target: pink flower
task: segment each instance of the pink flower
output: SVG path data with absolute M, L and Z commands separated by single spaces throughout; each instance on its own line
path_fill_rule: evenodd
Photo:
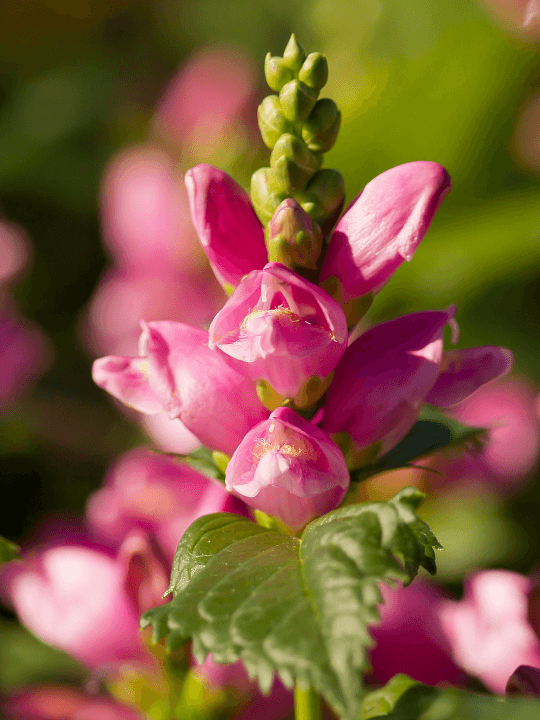
M 443 683 L 462 684 L 465 676 L 452 659 L 450 647 L 443 635 L 437 613 L 437 609 L 445 597 L 435 585 L 416 580 L 414 584 L 406 588 L 401 587 L 391 588 L 381 584 L 380 588 L 384 602 L 380 607 L 381 622 L 370 626 L 370 632 L 376 643 L 370 654 L 373 678 L 380 684 L 384 684 L 397 673 L 406 673 L 417 681 L 432 685 Z
M 226 488 L 239 496 L 249 505 L 278 518 L 293 530 L 298 530 L 316 516 L 322 515 L 336 508 L 342 501 L 350 481 L 345 461 L 340 451 L 327 434 L 288 408 L 280 407 L 265 420 L 248 432 L 229 462 L 226 472 Z
M 468 482 L 473 478 L 502 491 L 515 489 L 532 472 L 538 460 L 540 449 L 540 422 L 534 408 L 535 390 L 525 381 L 515 377 L 511 377 L 478 389 L 473 395 L 450 409 L 448 414 L 466 425 L 488 429 L 487 437 L 481 451 L 457 457 L 442 457 L 438 467 L 442 469 L 446 479 L 454 482 L 463 479 Z
M 24 230 L 17 225 L 6 221 L 0 220 L 0 285 L 3 285 L 11 281 L 22 273 L 28 262 L 31 255 L 31 244 Z
M 206 446 L 232 454 L 248 430 L 268 414 L 256 395 L 255 383 L 227 363 L 222 354 L 207 347 L 208 335 L 205 331 L 179 323 L 169 322 L 153 322 L 143 325 L 140 359 L 110 356 L 97 360 L 92 368 L 94 381 L 123 402 L 141 412 L 152 415 L 164 410 L 172 418 L 180 418 L 186 427 Z
M 90 497 L 86 514 L 90 525 L 100 538 L 119 544 L 134 529 L 146 529 L 155 539 L 171 564 L 179 540 L 183 533 L 194 520 L 203 515 L 215 512 L 242 512 L 241 503 L 227 492 L 223 486 L 207 478 L 188 466 L 164 456 L 139 449 L 124 454 L 111 469 L 105 479 L 104 486 Z
M 499 19 L 503 25 L 512 30 L 519 35 L 524 36 L 533 41 L 540 39 L 540 6 L 538 0 L 483 0 L 483 4 L 491 11 L 493 15 Z
M 349 207 L 338 223 L 330 239 L 328 250 L 322 266 L 321 282 L 335 276 L 340 285 L 340 301 L 346 302 L 368 293 L 376 293 L 387 281 L 404 260 L 410 261 L 418 245 L 426 233 L 436 210 L 450 189 L 451 181 L 447 172 L 437 163 L 420 161 L 400 165 L 384 172 L 371 181 Z
M 245 134 L 252 126 L 255 131 L 257 74 L 252 59 L 243 53 L 239 48 L 216 43 L 191 56 L 172 79 L 159 102 L 152 124 L 152 131 L 178 146 L 182 150 L 195 156 L 215 151 L 226 140 L 231 143 L 231 129 L 237 135 Z M 254 143 L 256 138 L 250 138 Z
M 77 688 L 52 684 L 29 688 L 9 695 L 0 701 L 0 709 L 5 720 L 142 720 L 142 715 L 104 695 L 87 695 Z
M 140 644 L 138 608 L 126 590 L 126 575 L 125 558 L 116 559 L 98 548 L 75 545 L 59 545 L 36 551 L 19 563 L 9 564 L 4 575 L 6 592 L 22 623 L 42 640 L 69 653 L 84 664 L 96 669 L 114 666 L 123 661 L 145 662 L 145 654 Z
M 527 621 L 527 595 L 531 587 L 529 578 L 510 571 L 491 570 L 479 572 L 470 576 L 465 585 L 465 594 L 462 601 L 445 601 L 440 605 L 439 616 L 443 630 L 450 644 L 455 662 L 468 672 L 480 678 L 489 689 L 496 693 L 504 693 L 508 679 L 518 665 L 540 666 L 540 641 Z
M 328 391 L 322 426 L 328 434 L 346 432 L 350 435 L 356 453 L 374 445 L 377 455 L 385 454 L 401 440 L 411 428 L 425 402 L 444 406 L 452 401 L 458 402 L 484 383 L 499 376 L 510 369 L 512 360 L 509 352 L 499 348 L 476 348 L 443 353 L 443 328 L 451 319 L 454 311 L 452 307 L 449 311 L 429 311 L 403 316 L 371 328 L 349 346 L 336 368 L 335 377 Z
M 267 257 L 263 228 L 254 211 L 247 193 L 225 173 L 218 169 L 206 164 L 199 164 L 186 173 L 185 180 L 189 199 L 192 221 L 204 250 L 207 255 L 217 279 L 225 287 L 237 287 L 243 276 L 254 270 L 262 269 L 267 261 Z
M 262 271 L 254 271 L 247 276 L 214 319 L 209 330 L 209 345 L 244 363 L 246 374 L 255 379 L 265 379 L 281 396 L 294 398 L 310 377 L 325 378 L 334 368 L 345 350 L 347 339 L 347 328 L 344 314 L 339 305 L 322 290 L 278 263 L 268 263 Z

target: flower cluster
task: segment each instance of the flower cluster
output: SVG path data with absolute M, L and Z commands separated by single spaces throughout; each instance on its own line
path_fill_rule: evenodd
M 168 321 L 143 323 L 139 358 L 110 356 L 95 361 L 93 375 L 97 384 L 141 413 L 179 418 L 204 445 L 232 457 L 226 472 L 226 486 L 253 507 L 276 517 L 295 530 L 339 505 L 348 486 L 348 470 L 385 454 L 405 436 L 415 422 L 424 402 L 445 408 L 463 400 L 483 384 L 508 372 L 512 363 L 509 351 L 496 347 L 444 350 L 443 329 L 450 324 L 455 339 L 454 309 L 413 313 L 372 327 L 353 339 L 358 333 L 349 335 L 345 306 L 378 292 L 404 259 L 411 259 L 450 183 L 446 170 L 432 162 L 411 162 L 385 172 L 370 183 L 346 211 L 330 237 L 317 284 L 282 263 L 268 262 L 264 231 L 245 191 L 223 172 L 204 164 L 191 169 L 186 177 L 193 222 L 219 282 L 235 289 L 207 331 Z M 308 229 L 312 222 L 296 203 L 290 224 L 280 222 L 280 229 L 298 228 L 298 216 Z M 333 298 L 323 287 L 338 289 Z M 280 205 L 274 215 L 284 214 Z

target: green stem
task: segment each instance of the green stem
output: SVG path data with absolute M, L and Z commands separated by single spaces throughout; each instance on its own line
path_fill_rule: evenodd
M 295 710 L 295 720 L 321 720 L 321 713 L 320 700 L 316 692 L 311 688 L 304 690 L 296 683 L 294 694 Z

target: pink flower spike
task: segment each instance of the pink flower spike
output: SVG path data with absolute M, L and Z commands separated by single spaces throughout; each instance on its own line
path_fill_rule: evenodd
M 345 495 L 350 479 L 343 454 L 325 432 L 305 420 L 288 408 L 280 407 L 265 420 L 250 431 L 232 456 L 226 471 L 226 487 L 253 507 L 278 518 L 296 532 L 316 516 L 324 515 L 338 506 Z
M 335 377 L 328 391 L 322 428 L 329 433 L 347 432 L 351 436 L 355 450 L 360 451 L 376 443 L 382 443 L 377 453 L 384 454 L 402 439 L 415 422 L 426 396 L 436 381 L 443 352 L 442 331 L 454 312 L 452 307 L 449 311 L 427 311 L 404 316 L 373 327 L 351 344 L 337 366 Z
M 130 599 L 138 616 L 156 606 L 163 604 L 163 595 L 168 588 L 170 571 L 168 564 L 154 540 L 148 533 L 140 529 L 135 529 L 130 532 L 122 543 L 118 555 L 118 561 L 124 570 L 124 583 L 125 591 Z
M 218 280 L 222 285 L 236 287 L 244 276 L 253 270 L 262 269 L 267 261 L 267 256 L 263 229 L 254 211 L 247 193 L 231 178 L 225 173 L 207 164 L 200 164 L 186 172 L 185 179 L 193 224 Z
M 162 409 L 162 404 L 151 390 L 148 380 L 148 362 L 146 358 L 131 358 L 112 356 L 108 356 L 99 359 L 94 362 L 92 370 L 92 376 L 95 383 L 125 404 L 143 413 L 150 414 L 158 414 Z
M 263 379 L 284 397 L 294 398 L 310 377 L 325 378 L 334 368 L 345 350 L 347 339 L 347 328 L 345 316 L 338 304 L 324 291 L 279 263 L 268 263 L 262 271 L 254 271 L 246 277 L 212 322 L 209 331 L 209 344 L 212 349 L 216 347 L 245 365 L 245 372 L 254 379 Z
M 443 167 L 433 162 L 416 161 L 397 166 L 379 175 L 368 184 L 343 215 L 331 237 L 328 250 L 321 271 L 321 282 L 334 275 L 341 285 L 342 300 L 346 302 L 368 293 L 378 292 L 404 260 L 410 261 L 417 247 L 424 236 L 438 207 L 450 189 L 451 179 Z
M 512 370 L 513 356 L 510 350 L 498 347 L 478 347 L 466 349 L 446 351 L 443 356 L 441 372 L 435 384 L 425 399 L 427 403 L 442 407 L 448 407 L 456 404 L 464 400 L 486 383 L 502 377 Z

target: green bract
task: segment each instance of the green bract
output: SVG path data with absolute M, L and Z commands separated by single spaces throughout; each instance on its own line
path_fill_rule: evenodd
M 242 659 L 250 675 L 257 677 L 263 691 L 269 690 L 275 671 L 290 688 L 296 680 L 301 686 L 312 687 L 322 694 L 340 716 L 358 720 L 362 695 L 361 673 L 367 666 L 367 649 L 372 645 L 367 626 L 378 619 L 377 605 L 381 603 L 379 582 L 411 582 L 420 566 L 435 573 L 434 549 L 440 546 L 428 527 L 416 516 L 415 509 L 424 497 L 416 488 L 405 488 L 389 502 L 355 505 L 338 509 L 308 525 L 300 540 L 233 515 L 221 513 L 201 517 L 190 526 L 180 541 L 175 558 L 169 591 L 175 595 L 171 603 L 149 611 L 142 618 L 143 627 L 152 625 L 154 642 L 165 636 L 169 648 L 176 649 L 192 638 L 195 655 L 201 663 L 209 652 L 216 661 L 227 663 Z

